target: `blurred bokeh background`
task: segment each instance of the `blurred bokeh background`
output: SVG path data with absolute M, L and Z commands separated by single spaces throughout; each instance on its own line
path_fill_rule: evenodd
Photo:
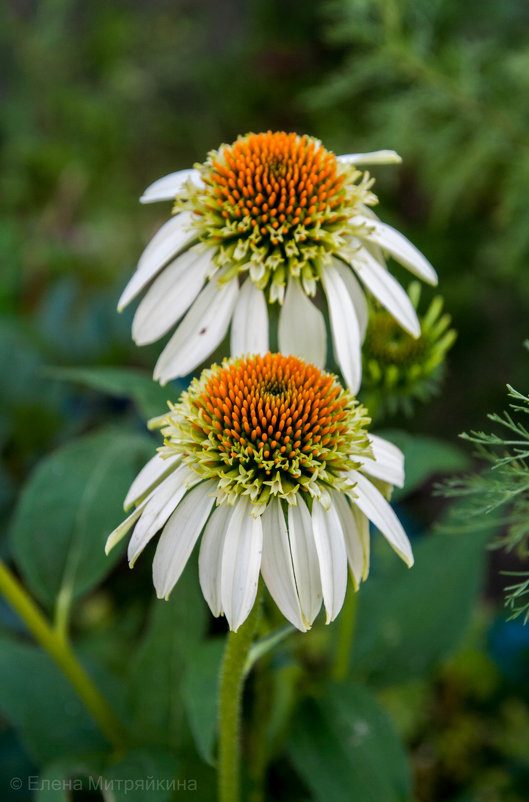
M 405 233 L 427 256 L 440 274 L 439 288 L 458 334 L 440 394 L 408 419 L 389 418 L 387 426 L 439 437 L 453 446 L 460 431 L 486 427 L 486 413 L 504 408 L 506 382 L 527 393 L 529 357 L 522 344 L 528 335 L 529 285 L 529 7 L 524 0 L 448 2 L 440 0 L 228 0 L 115 0 L 6 0 L 1 11 L 0 232 L 0 376 L 1 512 L 8 521 L 20 488 L 41 456 L 102 422 L 136 414 L 126 402 L 52 377 L 49 367 L 125 366 L 151 369 L 157 349 L 137 349 L 130 340 L 131 311 L 116 315 L 116 301 L 145 244 L 170 211 L 163 204 L 141 207 L 136 200 L 146 186 L 160 176 L 203 160 L 208 150 L 251 130 L 284 129 L 315 135 L 337 154 L 394 147 L 403 157 L 403 165 L 374 167 L 380 215 Z M 410 749 L 419 801 L 528 802 L 529 790 L 529 712 L 526 706 L 529 639 L 521 623 L 505 624 L 501 601 L 502 580 L 494 565 L 486 589 L 481 581 L 463 615 L 465 637 L 435 657 L 416 682 L 381 687 L 381 693 Z M 429 484 L 415 500 L 419 521 L 431 524 L 442 502 L 430 503 Z M 7 722 L 0 734 L 8 754 L 21 761 Z

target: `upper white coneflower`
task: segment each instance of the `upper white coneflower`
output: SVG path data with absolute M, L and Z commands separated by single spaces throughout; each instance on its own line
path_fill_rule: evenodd
M 434 285 L 437 281 L 436 272 L 420 252 L 399 232 L 378 220 L 370 208 L 378 202 L 369 173 L 356 169 L 360 164 L 400 162 L 394 151 L 336 156 L 314 138 L 285 132 L 249 134 L 209 154 L 206 163 L 165 176 L 147 189 L 141 201 L 174 200 L 174 217 L 162 226 L 144 251 L 137 269 L 118 302 L 120 310 L 150 284 L 135 314 L 132 335 L 140 346 L 157 340 L 184 316 L 156 363 L 154 376 L 162 383 L 192 371 L 214 351 L 226 334 L 231 320 L 231 354 L 266 353 L 270 347 L 268 305 L 279 303 L 278 345 L 281 352 L 295 354 L 321 367 L 326 363 L 326 333 L 323 315 L 310 300 L 321 287 L 328 303 L 335 356 L 348 386 L 356 393 L 361 379 L 360 347 L 368 317 L 362 284 L 412 336 L 419 336 L 420 326 L 414 309 L 405 291 L 387 269 L 384 254 L 389 254 L 419 277 Z
M 167 598 L 179 578 L 202 530 L 198 570 L 202 591 L 214 615 L 225 614 L 232 630 L 238 630 L 254 604 L 260 571 L 271 594 L 286 618 L 302 631 L 309 629 L 324 601 L 328 622 L 334 619 L 343 605 L 347 582 L 347 563 L 356 588 L 369 570 L 369 519 L 374 523 L 409 566 L 413 563 L 411 547 L 402 527 L 386 498 L 392 485 L 403 485 L 403 457 L 397 447 L 367 432 L 366 410 L 329 374 L 293 356 L 270 354 L 231 359 L 203 372 L 167 413 L 151 423 L 164 434 L 164 445 L 136 478 L 125 500 L 125 508 L 135 506 L 133 513 L 108 537 L 107 552 L 134 526 L 127 553 L 131 566 L 153 536 L 162 530 L 153 562 L 153 582 L 159 598 Z

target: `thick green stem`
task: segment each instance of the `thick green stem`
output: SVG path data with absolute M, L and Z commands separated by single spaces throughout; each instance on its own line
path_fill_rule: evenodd
M 258 595 L 250 614 L 238 631 L 229 633 L 221 671 L 219 711 L 219 754 L 218 777 L 219 802 L 240 802 L 240 758 L 242 694 L 244 681 L 244 668 L 255 634 L 260 613 L 261 599 L 261 591 Z
M 346 596 L 345 601 L 339 619 L 339 627 L 333 668 L 332 669 L 332 678 L 338 681 L 342 681 L 348 676 L 350 659 L 354 637 L 356 620 L 357 600 L 357 593 L 350 588 Z
M 56 662 L 79 696 L 110 743 L 116 748 L 122 748 L 125 740 L 125 734 L 121 723 L 79 663 L 63 636 L 54 630 L 24 588 L 4 563 L 0 560 L 0 592 L 24 622 L 37 641 Z

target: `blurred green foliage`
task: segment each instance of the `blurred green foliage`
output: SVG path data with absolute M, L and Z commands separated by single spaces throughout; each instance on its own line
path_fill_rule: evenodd
M 143 422 L 166 393 L 149 384 L 155 354 L 130 343 L 130 313 L 116 315 L 115 302 L 143 247 L 170 210 L 163 205 L 140 207 L 136 197 L 155 178 L 204 158 L 208 150 L 245 132 L 279 128 L 315 134 L 337 153 L 395 147 L 404 158 L 403 167 L 374 167 L 382 217 L 406 233 L 437 267 L 446 308 L 458 333 L 441 395 L 404 425 L 429 437 L 397 435 L 407 457 L 408 485 L 399 500 L 411 529 L 427 530 L 441 509 L 428 495 L 433 476 L 465 467 L 465 457 L 453 446 L 456 433 L 476 427 L 487 409 L 499 408 L 507 379 L 525 393 L 527 368 L 520 345 L 527 335 L 529 225 L 525 195 L 529 176 L 527 4 L 521 0 L 451 3 L 428 0 L 336 0 L 301 4 L 296 0 L 140 1 L 6 0 L 1 24 L 0 219 L 0 367 L 3 389 L 0 401 L 0 511 L 7 524 L 24 485 L 13 526 L 17 564 L 43 602 L 54 603 L 39 581 L 44 569 L 59 574 L 64 558 L 60 541 L 87 546 L 83 521 L 117 517 L 126 475 L 150 446 Z M 363 781 L 341 762 L 338 775 L 314 772 L 315 757 L 335 743 L 339 755 L 358 734 L 358 709 L 373 719 L 377 737 L 362 743 L 361 759 L 376 768 L 392 755 L 376 802 L 413 797 L 423 802 L 525 802 L 528 780 L 527 641 L 515 647 L 520 673 L 510 676 L 505 641 L 495 650 L 490 642 L 494 612 L 477 602 L 483 583 L 485 535 L 471 531 L 454 545 L 446 534 L 418 541 L 415 574 L 391 563 L 383 547 L 375 555 L 372 578 L 361 592 L 355 657 L 345 686 L 311 682 L 327 675 L 338 624 L 289 639 L 259 661 L 251 676 L 245 712 L 260 735 L 248 744 L 248 786 L 269 762 L 269 799 L 328 799 L 333 783 Z M 112 570 L 112 582 L 93 587 L 113 566 L 90 550 L 89 569 L 67 611 L 75 648 L 104 692 L 137 733 L 137 743 L 116 762 L 48 658 L 31 644 L 6 606 L 0 606 L 3 751 L 2 794 L 15 770 L 37 774 L 36 761 L 47 777 L 134 776 L 132 766 L 151 776 L 199 777 L 198 799 L 212 799 L 216 685 L 201 661 L 218 659 L 218 643 L 197 588 L 196 567 L 185 575 L 169 604 L 150 607 L 150 550 L 131 574 L 123 564 Z M 61 510 L 58 484 L 54 508 L 61 521 L 32 551 L 26 534 L 39 518 L 40 490 L 67 461 L 69 503 Z M 100 485 L 90 476 L 90 449 L 99 443 Z M 110 423 L 132 434 L 126 443 L 100 433 Z M 67 456 L 78 448 L 87 451 L 71 474 Z M 399 748 L 395 728 L 407 743 L 408 759 Z M 79 502 L 82 482 L 96 490 Z M 265 611 L 270 629 L 278 622 L 272 609 Z M 12 557 L 6 538 L 0 544 L 3 556 Z M 394 429 L 403 424 L 397 416 L 387 423 Z M 114 457 L 124 469 L 113 475 Z

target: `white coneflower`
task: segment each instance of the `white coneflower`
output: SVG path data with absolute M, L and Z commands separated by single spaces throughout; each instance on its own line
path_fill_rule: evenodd
M 391 486 L 403 483 L 403 457 L 397 447 L 367 432 L 366 410 L 329 374 L 293 356 L 269 354 L 230 359 L 204 372 L 165 414 L 151 422 L 164 433 L 164 445 L 135 479 L 125 501 L 125 507 L 136 506 L 131 515 L 108 537 L 107 552 L 134 526 L 127 553 L 131 567 L 152 537 L 162 530 L 153 561 L 154 584 L 159 598 L 167 598 L 179 578 L 201 533 L 199 572 L 202 591 L 214 615 L 225 614 L 232 630 L 238 630 L 254 604 L 260 571 L 275 602 L 288 620 L 303 632 L 311 626 L 323 602 L 328 623 L 339 613 L 345 597 L 348 565 L 356 588 L 369 572 L 369 519 L 373 522 L 409 566 L 414 562 L 407 536 L 387 500 Z
M 278 344 L 280 352 L 295 354 L 323 368 L 327 349 L 324 317 L 311 299 L 321 287 L 328 302 L 335 358 L 349 387 L 356 393 L 361 379 L 360 347 L 368 318 L 362 284 L 414 338 L 420 334 L 419 321 L 407 294 L 386 267 L 384 254 L 389 254 L 416 275 L 434 285 L 437 281 L 436 273 L 426 259 L 400 232 L 378 220 L 370 208 L 378 202 L 369 173 L 357 169 L 358 165 L 401 161 L 393 151 L 336 156 L 314 138 L 283 132 L 250 134 L 209 154 L 206 163 L 165 176 L 147 189 L 141 201 L 173 200 L 175 216 L 162 227 L 148 245 L 118 304 L 120 311 L 141 291 L 148 288 L 134 316 L 133 337 L 140 346 L 158 340 L 182 318 L 156 364 L 154 375 L 162 383 L 191 372 L 211 354 L 224 338 L 231 321 L 231 354 L 266 353 L 270 347 L 268 306 L 279 302 Z

